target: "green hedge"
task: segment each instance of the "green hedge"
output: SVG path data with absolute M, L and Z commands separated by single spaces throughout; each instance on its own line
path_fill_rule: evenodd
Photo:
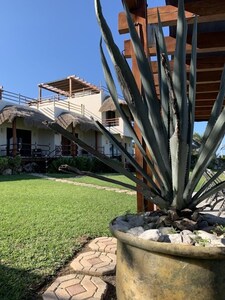
M 20 156 L 17 156 L 13 157 L 0 157 L 0 174 L 1 174 L 7 169 L 11 169 L 14 174 L 19 172 L 19 171 L 21 167 L 21 158 Z
M 50 173 L 57 173 L 60 166 L 65 164 L 70 166 L 75 167 L 82 171 L 90 171 L 96 173 L 110 173 L 115 172 L 115 171 L 97 159 L 93 157 L 79 157 L 67 158 L 62 157 L 57 159 L 53 160 L 49 166 L 48 171 Z

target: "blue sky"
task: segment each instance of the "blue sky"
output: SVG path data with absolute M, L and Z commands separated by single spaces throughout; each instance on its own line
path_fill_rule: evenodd
M 13 1 L 2 1 L 1 5 L 0 28 L 0 85 L 3 85 L 4 89 L 32 97 L 37 97 L 38 93 L 37 84 L 60 79 L 72 75 L 76 75 L 96 85 L 104 84 L 104 80 L 100 61 L 99 50 L 99 43 L 100 33 L 95 16 L 94 5 L 94 0 L 27 0 Z M 117 31 L 117 26 L 118 14 L 122 9 L 122 5 L 120 0 L 101 0 L 105 16 L 111 27 L 117 41 L 122 51 L 124 36 L 119 35 Z M 151 6 L 158 6 L 163 4 L 165 0 L 151 1 Z
M 99 43 L 100 33 L 95 16 L 93 0 L 20 0 L 1 1 L 0 28 L 0 83 L 5 90 L 36 98 L 38 95 L 38 84 L 63 78 L 72 75 L 76 75 L 96 85 L 101 85 L 105 86 L 99 54 Z M 102 0 L 102 5 L 105 16 L 113 32 L 115 38 L 122 51 L 123 47 L 123 41 L 126 37 L 118 35 L 117 28 L 118 14 L 122 9 L 121 0 Z M 148 6 L 159 6 L 164 4 L 164 0 L 150 0 Z M 196 130 L 202 132 L 202 125 L 198 123 Z

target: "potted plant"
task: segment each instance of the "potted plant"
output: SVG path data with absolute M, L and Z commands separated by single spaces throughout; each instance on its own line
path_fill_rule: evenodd
M 174 56 L 174 69 L 172 74 L 159 15 L 159 29 L 155 35 L 158 62 L 160 91 L 160 102 L 155 89 L 152 71 L 126 5 L 123 3 L 127 18 L 132 43 L 140 73 L 142 88 L 140 92 L 128 63 L 115 43 L 110 30 L 103 16 L 101 7 L 100 0 L 95 0 L 96 15 L 101 29 L 102 35 L 112 60 L 120 87 L 133 119 L 139 128 L 146 145 L 146 150 L 142 145 L 123 108 L 119 103 L 115 84 L 103 50 L 101 40 L 100 49 L 102 63 L 108 89 L 117 109 L 129 129 L 137 146 L 153 176 L 148 174 L 104 126 L 96 121 L 96 125 L 103 134 L 115 145 L 142 177 L 138 177 L 124 168 L 121 164 L 99 153 L 89 146 L 55 123 L 47 124 L 53 129 L 70 139 L 108 165 L 129 178 L 136 183 L 137 187 L 125 186 L 139 191 L 147 199 L 157 206 L 158 211 L 137 216 L 124 216 L 112 221 L 110 227 L 113 235 L 118 239 L 117 262 L 117 296 L 119 300 L 126 299 L 132 300 L 163 299 L 224 299 L 225 291 L 225 249 L 223 235 L 219 244 L 212 246 L 206 237 L 199 235 L 199 229 L 216 231 L 220 226 L 220 235 L 224 231 L 225 219 L 208 214 L 202 214 L 199 205 L 211 196 L 225 187 L 225 181 L 214 184 L 224 170 L 224 166 L 219 170 L 194 194 L 197 185 L 215 154 L 225 133 L 225 111 L 223 104 L 225 93 L 225 69 L 222 74 L 220 89 L 205 131 L 194 168 L 191 173 L 191 161 L 195 113 L 197 22 L 195 17 L 193 29 L 190 75 L 188 90 L 187 85 L 185 64 L 186 60 L 186 40 L 187 28 L 184 11 L 184 0 L 179 0 L 177 28 L 176 49 Z M 159 234 L 157 238 L 143 239 L 130 232 L 132 226 L 153 230 L 154 234 Z M 183 240 L 187 228 L 189 237 L 190 244 L 171 242 L 170 233 L 183 234 Z M 159 232 L 163 227 L 167 230 L 165 235 Z M 96 176 L 90 173 L 85 173 L 90 176 Z M 208 241 L 211 247 L 207 246 Z

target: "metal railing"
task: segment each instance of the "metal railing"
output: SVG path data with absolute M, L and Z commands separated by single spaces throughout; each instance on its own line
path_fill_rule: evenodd
M 5 90 L 1 90 L 1 100 L 9 101 L 20 105 L 30 105 L 31 102 L 36 102 L 37 100 L 33 98 L 11 92 Z
M 21 105 L 26 105 L 34 107 L 48 116 L 49 118 L 54 119 L 54 108 L 58 107 L 68 111 L 77 113 L 82 115 L 90 119 L 98 120 L 100 123 L 104 123 L 101 118 L 95 115 L 90 111 L 82 104 L 80 105 L 72 103 L 64 96 L 58 95 L 51 98 L 50 97 L 46 98 L 42 98 L 41 100 L 29 97 L 4 90 L 0 90 L 1 94 L 0 101 L 3 100 L 9 101 Z M 102 125 L 107 126 L 114 127 L 119 125 L 119 118 L 116 118 L 114 122 L 112 119 L 112 123 L 107 122 L 108 125 L 104 124 Z M 83 90 L 76 93 L 71 97 L 78 97 L 87 95 L 89 91 Z M 111 132 L 115 134 L 123 134 L 123 132 L 117 128 L 111 128 Z M 100 90 L 108 92 L 107 88 L 101 87 Z M 48 107 L 52 102 L 53 107 Z M 95 93 L 90 91 L 89 95 Z
M 14 143 L 10 143 L 8 144 L 4 144 L 0 145 L 0 156 L 8 156 L 19 155 L 22 157 L 40 157 L 49 156 L 49 155 L 51 148 L 49 144 L 41 144 L 33 143 L 35 144 L 24 143 L 20 143 L 12 144 Z
M 110 127 L 119 126 L 119 118 L 109 118 L 111 119 L 106 119 L 102 121 L 102 124 L 106 127 Z

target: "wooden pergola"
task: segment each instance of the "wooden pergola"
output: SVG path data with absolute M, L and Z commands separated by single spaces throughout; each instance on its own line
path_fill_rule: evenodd
M 198 31 L 197 83 L 195 121 L 205 121 L 209 119 L 211 110 L 218 93 L 222 71 L 225 63 L 225 0 L 185 0 L 185 13 L 188 24 L 188 32 L 186 48 L 187 52 L 186 64 L 187 80 L 189 75 L 192 27 L 195 14 L 198 16 Z M 155 62 L 153 57 L 156 56 L 156 49 L 154 44 L 148 46 L 147 31 L 153 26 L 157 27 L 158 22 L 157 13 L 157 7 L 152 8 L 148 8 L 147 5 L 147 0 L 126 0 L 129 9 L 143 44 L 146 54 L 148 55 L 153 69 L 156 89 L 158 89 L 157 63 Z M 166 38 L 167 52 L 173 56 L 175 48 L 177 12 L 178 0 L 165 0 L 165 6 L 158 7 L 160 14 L 162 23 L 164 27 L 169 27 L 169 34 Z M 124 54 L 126 58 L 131 58 L 132 62 L 132 69 L 138 85 L 141 88 L 139 73 L 133 53 L 131 42 L 130 40 L 124 40 Z M 118 29 L 121 34 L 128 33 L 128 28 L 124 12 L 121 12 L 118 17 Z M 145 201 L 139 193 L 137 196 L 137 211 L 143 211 L 153 209 L 152 205 Z M 141 155 L 137 152 L 137 159 L 140 164 L 144 164 Z M 136 129 L 141 139 L 141 134 L 137 127 Z M 171 70 L 173 67 L 173 62 L 171 59 Z M 151 0 L 149 0 L 148 4 L 151 4 Z
M 60 95 L 67 97 L 72 97 L 74 94 L 79 93 L 85 92 L 96 93 L 100 93 L 100 89 L 96 86 L 91 84 L 77 76 L 73 75 L 72 75 L 65 78 L 58 80 L 50 82 L 44 83 L 42 83 L 38 85 L 39 89 L 39 100 L 43 99 L 42 98 L 42 89 L 44 89 L 57 94 Z

